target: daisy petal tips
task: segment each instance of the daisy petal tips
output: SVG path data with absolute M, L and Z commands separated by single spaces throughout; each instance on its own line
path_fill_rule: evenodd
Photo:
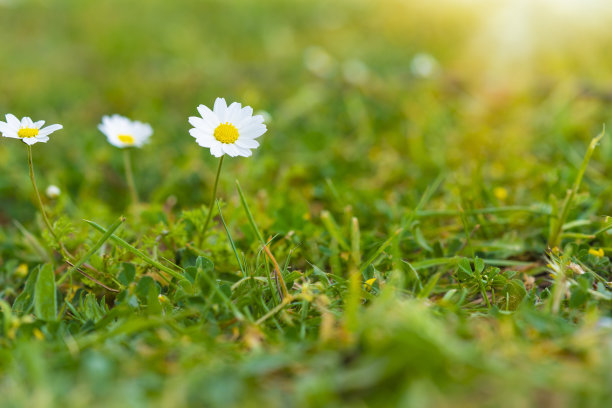
M 232 157 L 239 156 L 248 157 L 252 155 L 252 149 L 256 149 L 259 145 L 256 139 L 267 131 L 263 116 L 259 115 L 253 116 L 253 109 L 249 106 L 242 107 L 240 103 L 235 102 L 227 106 L 225 98 L 217 98 L 212 111 L 204 105 L 199 105 L 197 109 L 202 117 L 190 117 L 189 122 L 193 127 L 189 132 L 200 146 L 208 148 L 213 156 L 220 157 L 226 154 Z
M 102 121 L 97 127 L 107 138 L 109 143 L 119 148 L 136 147 L 141 147 L 147 143 L 153 132 L 152 128 L 148 123 L 144 123 L 137 121 L 133 121 L 126 117 L 116 114 L 109 116 L 103 116 Z
M 25 117 L 20 120 L 12 114 L 7 114 L 5 117 L 7 122 L 0 121 L 0 131 L 4 137 L 21 139 L 25 144 L 32 145 L 39 142 L 46 143 L 49 139 L 49 135 L 54 132 L 63 128 L 63 125 L 56 124 L 45 127 L 43 127 L 45 121 L 42 120 L 35 122 L 29 117 Z

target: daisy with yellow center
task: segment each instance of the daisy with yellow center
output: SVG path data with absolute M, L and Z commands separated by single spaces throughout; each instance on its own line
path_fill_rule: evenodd
M 239 156 L 248 157 L 252 155 L 252 149 L 258 148 L 259 144 L 256 139 L 265 133 L 267 129 L 262 115 L 253 115 L 253 109 L 249 106 L 242 107 L 240 103 L 235 102 L 227 106 L 225 98 L 217 98 L 212 111 L 204 105 L 199 105 L 197 109 L 202 117 L 190 117 L 189 122 L 193 127 L 189 132 L 200 146 L 208 148 L 213 156 L 220 157 L 226 154 L 232 157 Z
M 153 132 L 152 128 L 149 124 L 137 121 L 133 121 L 121 115 L 115 114 L 111 116 L 103 116 L 102 121 L 97 128 L 107 137 L 108 142 L 114 146 L 124 149 L 124 164 L 127 182 L 132 198 L 134 204 L 138 203 L 138 196 L 132 171 L 131 160 L 129 149 L 125 148 L 136 147 L 140 148 L 148 142 Z
M 45 121 L 42 120 L 34 122 L 31 118 L 25 117 L 20 120 L 12 114 L 5 114 L 6 122 L 0 121 L 0 131 L 4 137 L 20 139 L 27 145 L 29 174 L 36 196 L 40 211 L 46 226 L 52 236 L 55 240 L 61 253 L 66 257 L 68 253 L 55 231 L 46 213 L 40 193 L 37 186 L 33 164 L 33 158 L 32 145 L 39 142 L 46 143 L 49 139 L 49 135 L 54 132 L 63 128 L 63 126 L 58 124 L 43 127 Z
M 255 140 L 267 131 L 263 115 L 253 115 L 253 109 L 249 106 L 242 107 L 240 103 L 234 102 L 228 106 L 224 98 L 217 98 L 212 110 L 204 105 L 199 105 L 197 109 L 202 117 L 190 117 L 189 122 L 193 127 L 189 132 L 200 146 L 209 148 L 212 155 L 220 158 L 217 171 L 206 221 L 203 228 L 202 237 L 206 233 L 212 214 L 220 174 L 224 158 L 226 154 L 232 157 L 239 156 L 248 157 L 252 155 L 252 150 L 258 147 L 259 143 Z
M 134 147 L 141 147 L 148 142 L 153 132 L 152 128 L 149 124 L 131 120 L 118 114 L 110 116 L 103 116 L 102 121 L 97 127 L 107 138 L 110 144 L 119 148 Z
M 63 126 L 58 124 L 51 125 L 43 128 L 45 121 L 42 120 L 35 122 L 29 117 L 25 117 L 20 120 L 12 114 L 6 114 L 6 122 L 0 121 L 0 131 L 4 137 L 21 139 L 25 144 L 32 145 L 39 142 L 46 143 L 49 139 L 49 135 L 54 132 L 63 128 Z

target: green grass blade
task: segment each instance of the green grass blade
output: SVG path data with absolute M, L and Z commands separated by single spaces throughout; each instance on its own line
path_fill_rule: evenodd
M 229 241 L 233 252 L 237 260 L 239 267 L 242 272 L 243 276 L 247 276 L 245 269 L 239 255 L 233 239 L 222 214 L 222 213 L 219 201 L 217 199 L 217 206 L 220 218 L 224 227 Z
M 349 251 L 350 248 L 345 239 L 342 235 L 339 228 L 330 212 L 326 210 L 323 210 L 320 217 L 323 224 L 331 236 L 336 240 L 343 250 Z
M 254 218 L 251 212 L 238 180 L 235 181 L 237 189 L 239 194 L 242 206 L 247 216 L 249 223 L 255 234 L 260 241 L 261 244 L 265 245 L 265 241 L 258 227 L 255 222 Z
M 556 219 L 551 219 L 553 227 L 548 243 L 549 247 L 553 248 L 558 246 L 561 244 L 562 234 L 562 228 L 566 221 L 575 196 L 579 189 L 585 172 L 596 147 L 605 134 L 605 127 L 599 135 L 592 139 L 585 154 L 577 175 L 575 179 L 571 190 L 569 190 L 563 203 L 558 218 Z
M 378 258 L 382 253 L 392 242 L 403 230 L 402 228 L 399 228 L 383 243 L 365 263 L 361 265 L 360 271 L 362 272 Z
M 93 245 L 85 255 L 78 260 L 58 282 L 60 283 L 68 276 L 69 276 L 80 267 L 89 260 L 90 257 L 107 241 L 120 226 L 125 220 L 125 217 L 120 217 L 116 222 L 112 224 L 99 240 Z
M 180 273 L 173 270 L 156 261 L 141 251 L 131 245 L 124 240 L 113 234 L 110 234 L 110 239 L 118 245 L 123 248 L 140 258 L 147 263 L 156 268 L 167 273 L 175 278 L 179 280 L 185 278 Z M 101 232 L 106 233 L 106 229 L 92 221 L 86 220 L 84 221 L 89 224 L 89 225 Z

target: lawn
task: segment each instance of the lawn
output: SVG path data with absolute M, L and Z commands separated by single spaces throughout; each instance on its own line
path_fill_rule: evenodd
M 0 136 L 0 407 L 546 407 L 608 407 L 612 402 L 612 211 L 611 156 L 612 80 L 609 26 L 612 10 L 604 1 L 548 0 L 486 2 L 479 0 L 182 0 L 86 1 L 0 0 L 0 121 L 8 113 L 64 126 L 30 149 L 43 212 L 31 182 L 27 143 Z M 190 135 L 189 117 L 197 116 L 200 103 L 212 109 L 217 97 L 251 106 L 267 127 L 251 157 L 223 157 L 223 164 Z M 153 135 L 145 146 L 122 149 L 110 144 L 98 128 L 103 116 L 116 113 L 152 125 Z

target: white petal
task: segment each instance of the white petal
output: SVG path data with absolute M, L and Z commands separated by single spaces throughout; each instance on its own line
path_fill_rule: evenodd
M 115 115 L 111 116 L 103 116 L 101 125 L 105 127 L 108 130 L 113 129 L 116 125 L 117 122 L 116 119 Z
M 20 138 L 17 134 L 18 130 L 18 128 L 16 129 L 8 123 L 2 122 L 0 120 L 0 134 L 1 132 L 3 137 L 14 138 Z
M 0 133 L 4 133 L 12 131 L 11 130 L 10 125 L 9 127 L 8 123 L 7 123 L 0 121 Z
M 252 151 L 248 149 L 244 148 L 239 148 L 238 146 L 239 154 L 237 155 L 244 157 L 249 157 L 252 155 Z
M 251 117 L 252 123 L 258 123 L 263 124 L 265 119 L 264 118 L 262 115 L 256 115 Z
M 38 142 L 39 140 L 38 141 L 35 137 L 32 137 L 28 138 L 22 138 L 22 141 L 27 144 L 30 145 L 32 145 Z
M 213 132 L 214 131 L 214 127 L 212 126 L 206 121 L 202 118 L 191 116 L 193 117 L 189 117 L 189 123 L 196 128 L 198 128 L 209 132 Z
M 34 124 L 31 118 L 29 117 L 23 117 L 21 121 L 21 127 L 24 128 L 33 128 L 34 126 Z
M 137 134 L 140 138 L 147 139 L 153 134 L 153 130 L 150 124 L 146 123 L 138 122 L 136 122 L 136 129 L 135 134 Z
M 258 123 L 264 123 L 265 119 L 263 115 L 254 115 L 256 116 L 252 116 L 252 120 Z
M 6 114 L 5 116 L 8 124 L 13 128 L 16 130 L 20 129 L 21 125 L 21 123 L 19 119 L 15 116 L 11 114 Z
M 39 120 L 41 121 L 34 122 L 34 126 L 35 128 L 39 129 L 43 126 L 45 122 L 44 120 Z
M 134 141 L 132 145 L 134 147 L 140 148 L 147 144 L 149 141 L 150 140 L 146 137 L 139 136 L 141 137 L 134 137 Z
M 208 132 L 204 130 L 197 128 L 193 128 L 189 130 L 190 135 L 196 138 L 203 137 L 212 137 L 213 133 L 212 132 Z
M 55 125 L 50 125 L 44 128 L 39 130 L 39 135 L 44 136 L 46 136 L 54 132 L 63 128 L 63 126 L 58 124 L 53 124 Z
M 253 108 L 249 106 L 246 106 L 242 109 L 241 114 L 241 120 L 251 117 L 253 113 Z
M 263 116 L 259 115 L 251 117 L 243 118 L 237 126 L 238 131 L 239 130 L 252 126 L 259 124 L 263 124 Z
M 106 140 L 112 145 L 119 148 L 124 148 L 126 147 L 125 143 L 121 142 L 121 141 L 114 137 L 110 137 Z
M 189 130 L 190 135 L 191 135 L 196 138 L 203 137 L 209 137 L 214 138 L 213 133 L 212 131 L 208 131 L 201 129 L 197 128 L 193 128 Z
M 223 149 L 229 156 L 234 157 L 239 155 L 239 151 L 237 147 L 233 144 L 223 144 Z
M 219 118 L 220 122 L 224 122 L 227 109 L 227 105 L 225 99 L 223 98 L 217 98 L 215 101 L 213 111 L 218 118 Z
M 222 144 L 219 142 L 215 143 L 210 147 L 211 154 L 216 157 L 221 157 L 224 153 L 222 148 Z
M 196 138 L 196 143 L 201 146 L 203 147 L 210 148 L 214 145 L 216 140 L 214 138 L 207 136 L 203 137 L 200 137 Z
M 206 106 L 202 104 L 197 108 L 204 121 L 208 123 L 210 127 L 215 128 L 220 124 L 220 121 L 213 111 L 212 111 Z
M 39 143 L 40 142 L 46 143 L 49 139 L 49 137 L 47 136 L 42 136 L 38 135 L 40 136 L 35 137 Z
M 240 131 L 240 138 L 254 139 L 264 134 L 267 130 L 266 126 L 262 124 L 256 124 L 258 125 L 248 127 L 248 128 L 241 130 Z
M 98 129 L 105 135 L 108 137 L 110 133 L 108 129 L 108 127 L 106 123 L 105 124 L 103 119 L 103 123 L 102 123 L 98 125 Z
M 149 140 L 153 133 L 153 129 L 148 123 L 144 123 L 136 121 L 132 125 L 132 133 L 131 133 L 134 138 L 134 146 L 141 147 L 149 142 Z
M 238 147 L 243 148 L 251 149 L 256 148 L 260 145 L 259 144 L 256 140 L 252 139 L 239 138 L 235 143 Z
M 225 119 L 224 118 L 223 122 L 231 122 L 229 123 L 235 124 L 240 120 L 241 116 L 241 104 L 234 102 L 228 108 Z

